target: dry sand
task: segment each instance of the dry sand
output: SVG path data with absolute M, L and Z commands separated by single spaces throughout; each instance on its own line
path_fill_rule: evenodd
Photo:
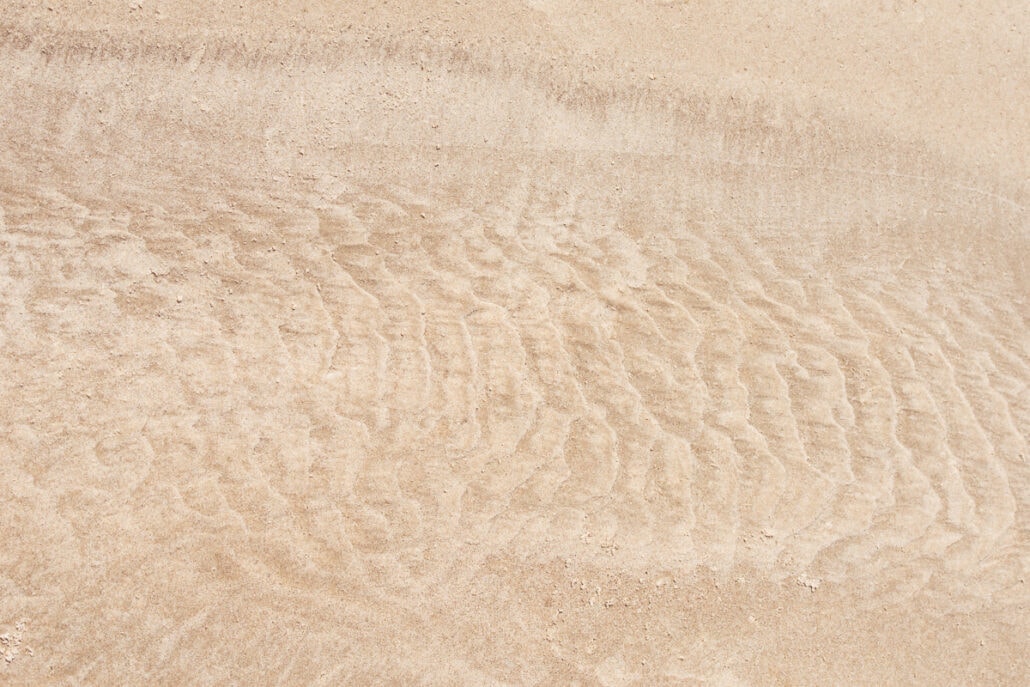
M 1027 684 L 1030 679 L 1030 377 L 1028 179 L 1030 68 L 1028 3 L 889 2 L 549 2 L 28 2 L 5 1 L 0 13 L 0 684 L 14 685 L 580 684 L 584 685 Z

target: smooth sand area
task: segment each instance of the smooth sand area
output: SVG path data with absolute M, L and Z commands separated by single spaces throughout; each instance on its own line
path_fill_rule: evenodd
M 0 685 L 1030 685 L 1030 229 L 1026 207 L 1030 193 L 1030 5 L 1024 2 L 738 2 L 734 1 L 250 2 L 3 2 L 0 26 Z

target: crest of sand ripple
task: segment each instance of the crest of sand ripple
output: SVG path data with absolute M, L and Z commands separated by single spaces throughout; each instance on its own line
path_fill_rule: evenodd
M 1026 315 L 1026 216 L 1018 193 L 979 186 L 931 156 L 850 125 L 788 111 L 770 102 L 567 88 L 553 73 L 484 66 L 470 57 L 399 44 L 257 54 L 226 43 L 195 52 L 145 44 L 115 48 L 87 35 L 53 45 L 9 32 L 3 51 L 13 69 L 0 105 L 6 128 L 0 178 L 0 451 L 3 455 L 3 614 L 32 617 L 37 662 L 19 655 L 15 679 L 54 675 L 75 682 L 134 675 L 222 684 L 233 674 L 293 683 L 421 676 L 435 681 L 680 679 L 745 680 L 776 661 L 758 646 L 798 617 L 835 608 L 843 625 L 816 625 L 825 639 L 844 626 L 899 622 L 915 603 L 924 633 L 945 625 L 951 612 L 980 613 L 1026 631 L 1027 511 L 1030 354 Z M 1004 664 L 992 653 L 969 670 Z

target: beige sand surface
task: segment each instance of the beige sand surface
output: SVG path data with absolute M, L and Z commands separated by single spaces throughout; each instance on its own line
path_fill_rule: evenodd
M 1026 206 L 1030 192 L 1030 6 L 1025 2 L 778 2 L 499 0 L 492 2 L 58 2 L 0 2 L 0 685 L 578 684 L 583 685 L 1030 684 L 1030 235 Z

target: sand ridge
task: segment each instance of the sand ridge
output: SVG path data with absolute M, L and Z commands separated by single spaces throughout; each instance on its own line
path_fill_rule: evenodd
M 157 7 L 166 16 L 123 21 L 118 3 L 16 14 L 0 27 L 0 59 L 10 75 L 0 98 L 0 527 L 4 680 L 13 684 L 1020 684 L 1027 676 L 1028 430 L 1030 423 L 1025 143 L 1015 123 L 991 134 L 963 129 L 963 143 L 947 146 L 915 113 L 891 129 L 806 92 L 715 78 L 723 62 L 694 70 L 694 82 L 647 71 L 674 49 L 598 43 L 612 23 L 572 18 L 556 2 L 462 23 L 463 13 L 273 14 L 265 34 L 221 4 L 207 14 Z M 690 9 L 635 2 L 627 12 L 656 21 Z M 561 26 L 609 27 L 575 42 Z

